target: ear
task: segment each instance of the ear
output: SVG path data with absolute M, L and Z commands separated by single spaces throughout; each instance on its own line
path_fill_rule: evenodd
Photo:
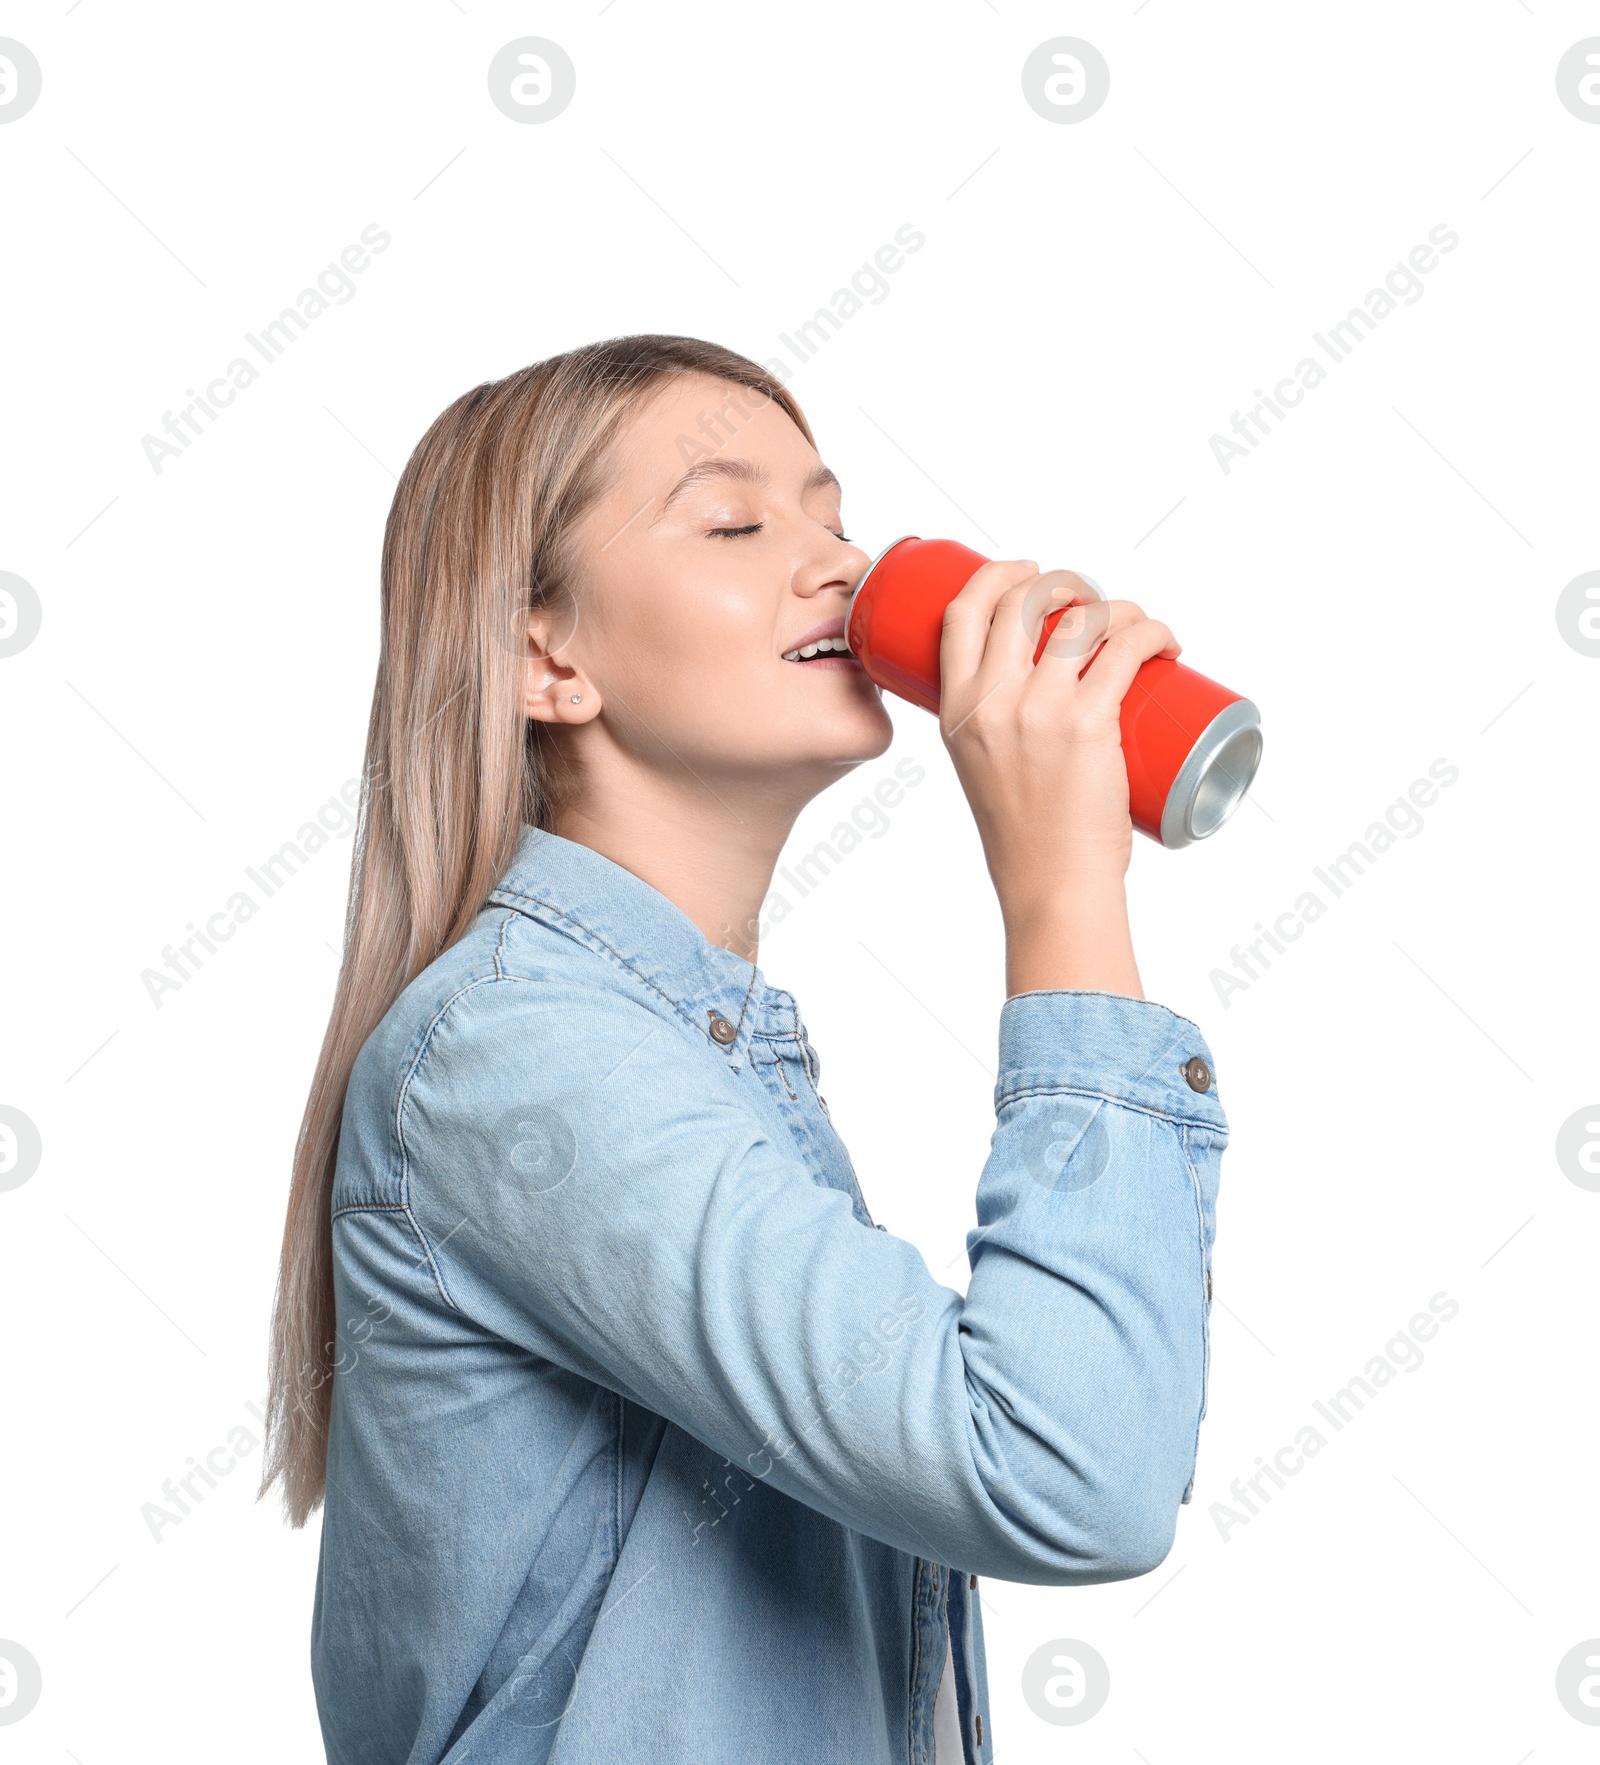
M 602 709 L 599 692 L 578 665 L 558 659 L 569 652 L 571 632 L 547 610 L 537 609 L 528 613 L 527 656 L 524 679 L 524 712 L 527 717 L 550 724 L 578 725 L 590 721 Z

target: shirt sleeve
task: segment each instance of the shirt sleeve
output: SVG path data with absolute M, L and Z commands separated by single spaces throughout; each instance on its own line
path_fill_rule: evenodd
M 845 1194 L 814 1182 L 794 1146 L 748 1106 L 734 1077 L 684 1023 L 621 993 L 505 977 L 464 992 L 435 1023 L 401 1086 L 395 1117 L 407 1203 L 445 1301 L 490 1330 L 665 1417 L 745 1470 L 842 1523 L 911 1553 L 1004 1579 L 1055 1584 L 1112 1580 L 1147 1572 L 1167 1555 L 1192 1477 L 1207 1376 L 1210 1260 L 1220 1153 L 1227 1137 L 1209 1050 L 1192 1023 L 1151 1002 L 1072 990 L 1016 995 L 1001 1010 L 995 1132 L 978 1184 L 966 1298 L 935 1281 L 913 1245 L 859 1223 Z

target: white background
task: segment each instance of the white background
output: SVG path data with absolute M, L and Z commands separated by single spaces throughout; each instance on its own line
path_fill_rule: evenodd
M 1598 1736 L 1557 1701 L 1557 1662 L 1600 1629 L 1594 1517 L 1597 1195 L 1562 1174 L 1556 1131 L 1596 1097 L 1594 756 L 1600 664 L 1562 640 L 1556 596 L 1599 562 L 1595 332 L 1600 134 L 1557 101 L 1555 65 L 1600 14 L 1564 0 L 1348 1 L 1339 8 L 1129 3 L 497 4 L 490 0 L 167 8 L 15 3 L 0 22 L 43 66 L 42 98 L 0 134 L 5 338 L 1 566 L 31 583 L 44 609 L 38 640 L 0 664 L 7 848 L 1 1101 L 38 1125 L 43 1162 L 0 1200 L 4 1524 L 0 1631 L 41 1663 L 43 1697 L 0 1743 L 19 1762 L 320 1757 L 306 1656 L 317 1540 L 253 1501 L 258 1452 L 156 1542 L 140 1509 L 253 1418 L 293 1140 L 334 985 L 350 844 L 336 839 L 158 1010 L 140 978 L 359 771 L 375 660 L 379 536 L 396 472 L 435 413 L 466 387 L 582 341 L 635 330 L 687 331 L 765 358 L 907 222 L 927 244 L 790 379 L 846 489 L 848 531 L 870 550 L 907 531 L 1082 569 L 1172 622 L 1191 662 L 1259 702 L 1268 744 L 1254 799 L 1212 843 L 1174 854 L 1140 840 L 1130 879 L 1146 991 L 1204 1027 L 1235 1137 L 1223 1163 L 1210 1392 L 1195 1492 L 1168 1562 L 1143 1580 L 1075 1591 L 985 1586 L 997 1759 L 1107 1762 L 1594 1759 Z M 928 777 L 768 939 L 762 971 L 799 996 L 871 1208 L 955 1286 L 989 1129 L 1002 941 L 979 850 L 930 718 L 896 701 L 896 749 L 813 805 L 793 843 L 804 853 L 906 754 Z M 393 244 L 182 456 L 154 472 L 140 444 L 372 222 Z M 1441 223 L 1461 242 L 1277 430 L 1224 474 L 1208 444 Z M 1224 1538 L 1212 1511 L 1440 1291 L 1460 1313 L 1287 1487 Z M 1440 757 L 1461 776 L 1257 981 L 1221 1000 L 1213 976 Z M 525 34 L 554 38 L 577 66 L 577 97 L 559 118 L 520 127 L 488 100 L 490 57 Z M 1087 38 L 1110 64 L 1110 98 L 1094 117 L 1057 127 L 1023 101 L 1023 59 L 1055 35 Z M 1058 1639 L 1089 1643 L 1109 1664 L 1110 1699 L 1088 1723 L 1054 1727 L 1022 1699 L 1023 1662 Z

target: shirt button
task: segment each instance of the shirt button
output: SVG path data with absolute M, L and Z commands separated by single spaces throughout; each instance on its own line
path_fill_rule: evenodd
M 1190 1088 L 1197 1093 L 1204 1093 L 1210 1090 L 1212 1079 L 1211 1072 L 1204 1060 L 1198 1056 L 1193 1056 L 1185 1063 L 1181 1070 Z
M 735 1024 L 718 1013 L 709 1012 L 709 1029 L 711 1037 L 719 1044 L 726 1046 L 735 1040 L 738 1032 Z

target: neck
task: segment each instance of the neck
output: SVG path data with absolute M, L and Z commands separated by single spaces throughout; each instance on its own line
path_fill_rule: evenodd
M 604 855 L 649 884 L 680 909 L 712 943 L 754 963 L 758 956 L 760 907 L 770 887 L 777 860 L 799 812 L 817 787 L 775 788 L 771 777 L 756 781 L 719 778 L 711 783 L 689 776 L 670 778 L 655 772 L 632 773 L 609 780 L 604 791 L 591 788 L 556 812 L 554 832 Z

